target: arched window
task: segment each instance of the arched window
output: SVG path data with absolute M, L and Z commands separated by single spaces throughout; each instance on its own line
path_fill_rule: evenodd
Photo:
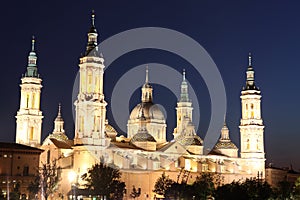
M 29 94 L 27 94 L 26 97 L 26 108 L 29 108 Z
M 34 127 L 29 127 L 29 140 L 33 140 L 34 136 Z
M 246 149 L 249 150 L 250 148 L 250 143 L 249 139 L 247 139 L 247 143 L 246 146 L 247 144 Z
M 32 103 L 31 101 L 32 105 L 32 108 L 35 108 L 35 93 L 33 93 L 32 96 Z

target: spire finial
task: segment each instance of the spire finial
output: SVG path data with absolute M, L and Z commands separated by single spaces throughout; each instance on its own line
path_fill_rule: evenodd
M 95 12 L 96 11 L 92 10 L 92 15 L 91 13 L 92 21 L 92 26 L 95 26 Z
M 148 75 L 149 77 L 148 72 L 148 64 L 146 67 L 146 76 L 145 83 L 148 83 Z
M 252 66 L 252 57 L 251 52 L 249 52 L 248 59 L 248 66 Z
M 183 81 L 185 81 L 186 77 L 185 78 L 186 74 L 185 69 L 183 69 Z
M 58 106 L 58 116 L 61 116 L 61 103 L 59 103 Z
M 35 37 L 36 36 L 32 35 L 32 50 L 30 51 L 34 52 L 35 51 L 35 47 L 34 49 L 35 45 Z

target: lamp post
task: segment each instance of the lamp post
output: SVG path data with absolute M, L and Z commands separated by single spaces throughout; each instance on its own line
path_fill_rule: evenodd
M 76 173 L 74 171 L 70 171 L 68 175 L 69 183 L 70 181 L 72 194 L 71 196 L 73 197 L 70 199 L 75 200 L 76 198 L 75 189 L 75 185 Z

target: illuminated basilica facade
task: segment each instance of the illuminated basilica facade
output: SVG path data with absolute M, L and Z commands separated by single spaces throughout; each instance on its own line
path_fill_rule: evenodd
M 106 108 L 107 104 L 103 91 L 104 59 L 97 46 L 97 30 L 95 26 L 95 15 L 92 13 L 92 23 L 88 35 L 88 40 L 86 50 L 79 62 L 79 71 L 80 75 L 79 92 L 75 103 L 75 139 L 69 139 L 65 133 L 61 106 L 59 105 L 58 114 L 54 122 L 53 132 L 41 143 L 41 131 L 43 115 L 40 109 L 41 79 L 38 74 L 37 57 L 34 47 L 34 39 L 32 43 L 32 50 L 29 55 L 27 71 L 21 80 L 21 94 L 20 107 L 16 117 L 16 143 L 39 147 L 44 150 L 41 156 L 41 162 L 45 163 L 56 160 L 62 171 L 60 185 L 57 194 L 66 198 L 72 184 L 77 184 L 80 189 L 84 183 L 80 177 L 102 157 L 106 163 L 112 163 L 118 167 L 122 173 L 122 179 L 126 184 L 127 192 L 125 196 L 129 198 L 132 187 L 141 188 L 142 197 L 146 199 L 153 199 L 155 195 L 152 191 L 156 180 L 164 172 L 174 180 L 179 176 L 185 177 L 188 183 L 192 183 L 201 172 L 212 172 L 221 174 L 224 183 L 241 180 L 259 175 L 264 179 L 265 164 L 264 141 L 264 127 L 261 115 L 261 93 L 254 80 L 254 72 L 251 62 L 251 56 L 249 56 L 249 65 L 246 72 L 246 84 L 241 93 L 242 117 L 240 123 L 240 156 L 237 147 L 230 139 L 230 132 L 225 122 L 220 134 L 219 140 L 208 154 L 203 154 L 203 140 L 198 136 L 193 123 L 193 106 L 189 95 L 185 72 L 183 72 L 180 98 L 176 106 L 177 123 L 173 133 L 174 138 L 171 142 L 166 140 L 166 121 L 162 112 L 155 104 L 153 89 L 149 81 L 147 68 L 145 82 L 141 88 L 141 102 L 132 111 L 129 117 L 127 125 L 128 129 L 127 136 L 120 136 L 109 123 L 106 117 Z M 75 173 L 75 177 L 69 177 Z

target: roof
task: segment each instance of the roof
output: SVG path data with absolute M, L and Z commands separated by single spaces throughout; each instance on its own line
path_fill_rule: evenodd
M 212 150 L 207 154 L 210 155 L 214 155 L 221 156 L 230 157 L 226 155 L 221 153 L 219 150 L 214 149 Z
M 14 143 L 0 142 L 0 151 L 24 151 L 28 152 L 28 151 L 40 153 L 44 151 L 43 150 L 38 148 L 25 145 L 16 143 Z
M 71 149 L 72 148 L 70 144 L 68 143 L 66 142 L 68 141 L 62 141 L 55 138 L 50 138 L 50 139 L 56 147 L 63 149 Z
M 219 141 L 214 147 L 214 149 L 238 149 L 234 143 L 233 144 L 230 140 L 228 141 Z

